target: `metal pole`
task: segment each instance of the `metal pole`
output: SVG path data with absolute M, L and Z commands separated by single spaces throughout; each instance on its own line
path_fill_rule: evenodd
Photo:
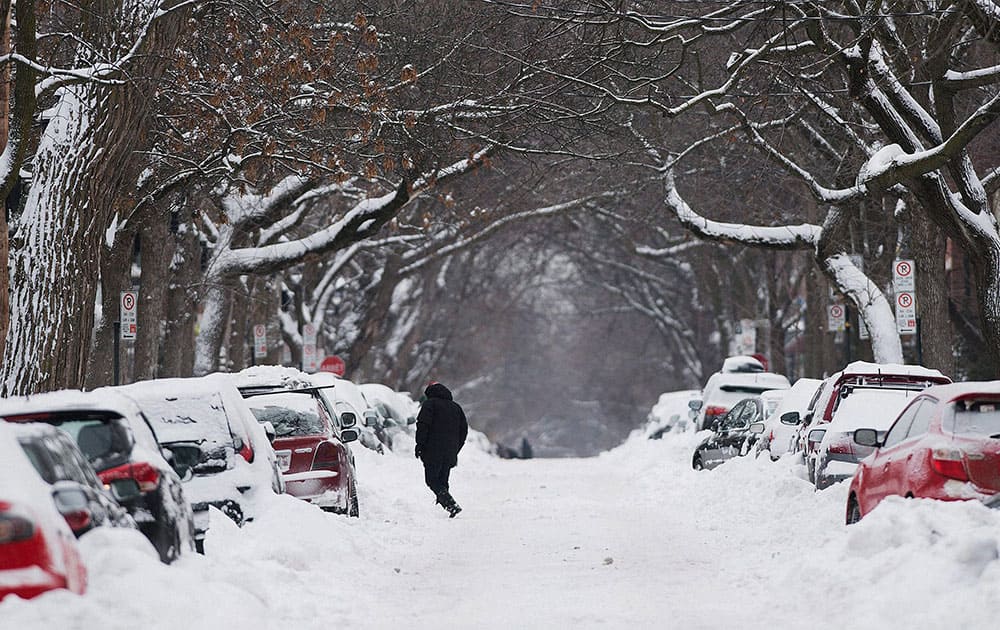
M 916 340 L 917 365 L 923 365 L 922 338 L 922 322 L 919 316 L 916 320 Z
M 113 348 L 114 346 L 113 371 L 114 374 L 113 383 L 117 387 L 120 383 L 120 336 L 121 324 L 118 320 L 113 323 Z

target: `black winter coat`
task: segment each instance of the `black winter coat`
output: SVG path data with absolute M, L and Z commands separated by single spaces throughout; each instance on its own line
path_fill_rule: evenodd
M 451 392 L 443 385 L 436 383 L 429 386 L 425 391 L 426 400 L 422 405 L 417 418 L 416 443 L 420 448 L 421 458 L 425 464 L 442 464 L 454 467 L 457 463 L 457 455 L 464 445 L 468 431 L 467 419 L 460 405 L 453 401 Z

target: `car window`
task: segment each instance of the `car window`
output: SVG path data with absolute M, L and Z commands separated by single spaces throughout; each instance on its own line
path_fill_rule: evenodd
M 889 448 L 899 443 L 905 439 L 909 431 L 909 429 L 920 407 L 924 404 L 922 398 L 911 404 L 900 416 L 892 426 L 886 436 L 884 448 Z
M 271 422 L 278 437 L 321 435 L 326 433 L 329 419 L 320 402 L 310 393 L 275 392 L 263 395 L 248 397 L 246 401 L 258 422 Z
M 22 449 L 33 466 L 43 480 L 50 485 L 59 480 L 55 468 L 55 462 L 46 448 L 37 439 L 27 438 L 23 438 L 19 440 Z
M 745 427 L 760 419 L 761 411 L 760 401 L 756 400 L 749 400 L 741 415 L 741 424 Z
M 39 420 L 63 430 L 74 442 L 95 469 L 102 470 L 121 465 L 128 461 L 132 451 L 133 443 L 131 432 L 124 419 L 117 415 L 111 416 L 105 413 L 79 412 L 42 413 Z M 16 416 L 16 422 L 31 421 L 31 415 Z
M 220 395 L 216 392 L 205 392 L 177 395 L 159 395 L 154 393 L 141 392 L 133 396 L 153 426 L 157 436 L 162 443 L 191 442 L 201 443 L 206 442 L 218 444 L 235 444 L 236 440 Z
M 744 426 L 743 416 L 745 411 L 752 401 L 748 400 L 744 400 L 733 407 L 723 418 L 720 424 L 720 428 L 724 430 L 731 430 Z
M 945 431 L 960 435 L 985 436 L 1000 435 L 1000 400 L 994 399 L 965 399 L 951 404 L 944 415 L 942 427 Z
M 937 408 L 937 401 L 930 398 L 925 398 L 918 402 L 919 407 L 911 425 L 908 430 L 906 439 L 918 437 L 927 433 Z

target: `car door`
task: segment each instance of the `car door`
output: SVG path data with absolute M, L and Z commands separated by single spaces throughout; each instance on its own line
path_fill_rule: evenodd
M 938 406 L 938 401 L 930 396 L 921 398 L 915 405 L 916 409 L 903 441 L 895 448 L 895 452 L 889 464 L 887 484 L 889 494 L 923 496 L 921 488 L 927 477 L 920 473 L 923 467 L 924 458 L 922 454 L 924 447 L 922 438 L 927 435 Z
M 894 466 L 898 469 L 898 462 L 903 450 L 901 446 L 918 411 L 922 404 L 922 399 L 918 398 L 903 411 L 887 433 L 883 444 L 876 452 L 867 464 L 868 469 L 864 480 L 863 497 L 860 497 L 863 511 L 867 512 L 880 502 L 884 497 L 893 494 L 900 494 L 901 487 L 893 471 Z
M 729 459 L 739 456 L 747 435 L 750 420 L 758 415 L 758 408 L 756 399 L 745 399 L 739 403 L 729 412 L 724 416 L 720 425 L 720 434 L 719 438 L 721 459 Z
M 702 453 L 703 461 L 706 467 L 711 467 L 727 459 L 725 452 L 727 445 L 726 439 L 728 432 L 726 427 L 737 425 L 739 417 L 743 410 L 745 401 L 738 403 L 719 419 L 717 428 L 702 448 Z

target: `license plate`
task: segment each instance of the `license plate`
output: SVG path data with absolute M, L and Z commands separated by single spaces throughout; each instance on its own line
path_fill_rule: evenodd
M 283 451 L 276 451 L 277 460 L 279 467 L 282 472 L 286 472 L 289 470 L 291 462 L 291 451 L 287 450 Z

